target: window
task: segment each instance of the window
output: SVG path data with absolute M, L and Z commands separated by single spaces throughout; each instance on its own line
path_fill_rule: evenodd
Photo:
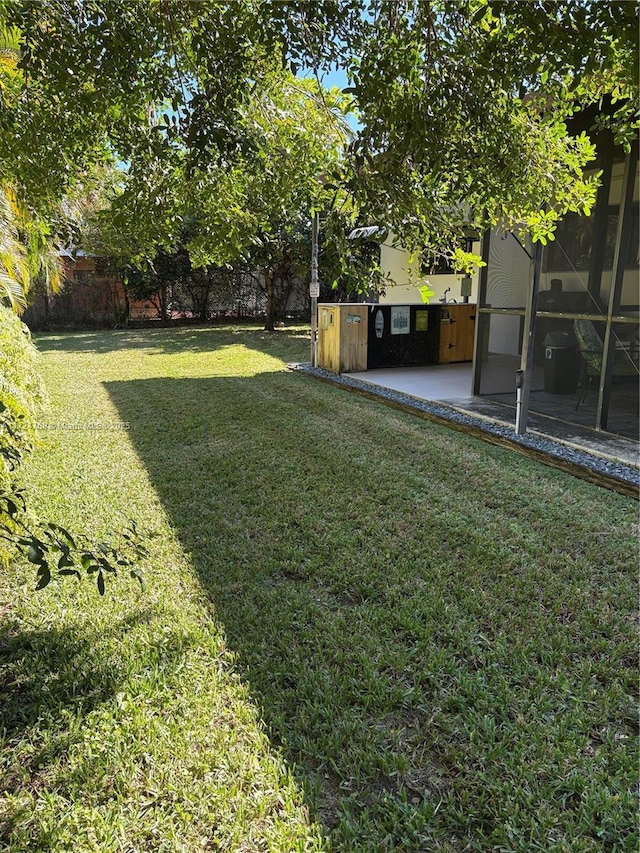
M 425 253 L 421 260 L 421 274 L 424 276 L 428 275 L 457 274 L 461 274 L 459 270 L 454 269 L 449 256 L 449 251 L 447 250 L 433 257 L 430 253 Z M 473 243 L 481 238 L 470 230 L 464 237 L 459 238 L 456 242 L 456 247 L 470 253 L 473 249 Z

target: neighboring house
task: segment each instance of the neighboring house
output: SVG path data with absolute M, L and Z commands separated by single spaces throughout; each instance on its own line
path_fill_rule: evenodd
M 55 295 L 37 287 L 32 295 L 31 303 L 24 313 L 23 320 L 33 330 L 45 330 L 49 328 L 78 327 L 110 327 L 122 325 L 129 319 L 142 319 L 155 316 L 155 306 L 150 302 L 128 300 L 120 277 L 111 271 L 105 259 L 85 254 L 81 251 L 73 252 L 65 250 L 61 253 L 61 260 L 64 270 L 64 285 Z
M 112 325 L 121 308 L 124 299 L 124 295 L 121 283 L 117 277 L 110 275 L 105 265 L 95 258 L 89 257 L 80 252 L 75 256 L 68 250 L 61 252 L 61 262 L 63 266 L 63 285 L 60 291 L 54 294 L 49 292 L 42 286 L 36 286 L 30 295 L 30 304 L 23 316 L 25 323 L 33 330 L 47 329 L 51 327 L 78 326 Z

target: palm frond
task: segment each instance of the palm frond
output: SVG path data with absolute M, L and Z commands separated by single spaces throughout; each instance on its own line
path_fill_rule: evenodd
M 21 313 L 26 308 L 26 299 L 24 290 L 21 284 L 4 272 L 0 271 L 0 302 L 7 304 L 17 313 Z
M 30 281 L 26 249 L 19 236 L 17 214 L 17 208 L 12 201 L 13 195 L 11 189 L 6 185 L 0 187 L 0 301 L 10 304 L 13 309 L 18 312 L 24 309 L 26 302 L 26 294 Z

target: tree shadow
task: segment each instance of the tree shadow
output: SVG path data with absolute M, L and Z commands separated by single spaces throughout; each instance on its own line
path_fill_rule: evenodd
M 494 719 L 508 731 L 525 755 L 541 721 L 518 678 L 537 678 L 539 661 L 556 660 L 558 646 L 598 668 L 605 665 L 590 619 L 614 620 L 610 630 L 628 638 L 611 644 L 608 655 L 620 655 L 620 673 L 628 672 L 629 631 L 623 626 L 626 581 L 610 583 L 607 564 L 578 567 L 559 556 L 552 573 L 537 570 L 549 562 L 549 542 L 565 522 L 565 483 L 555 471 L 505 471 L 503 451 L 456 434 L 454 447 L 448 432 L 429 425 L 427 438 L 413 420 L 394 414 L 393 427 L 376 419 L 377 405 L 356 397 L 336 415 L 337 394 L 297 374 L 279 371 L 250 377 L 164 378 L 105 383 L 112 401 L 130 428 L 128 435 L 193 565 L 267 725 L 270 738 L 296 772 L 314 816 L 330 831 L 338 849 L 419 851 L 433 832 L 448 833 L 462 848 L 476 832 L 487 833 L 500 822 L 494 803 L 474 765 L 493 750 L 491 730 L 479 747 L 476 733 Z M 578 577 L 591 591 L 590 607 L 578 609 L 570 628 L 547 617 Z M 524 475 L 531 491 L 538 476 L 545 491 L 545 513 L 534 498 L 515 508 L 510 491 Z M 572 518 L 576 540 L 589 539 L 589 519 Z M 579 726 L 595 725 L 597 705 L 589 700 Z M 509 776 L 507 799 L 522 785 L 517 772 Z M 625 542 L 616 540 L 609 547 L 622 549 L 615 559 L 623 566 Z M 476 804 L 473 814 L 463 805 L 471 796 Z M 487 477 L 503 484 L 487 490 Z M 620 596 L 614 609 L 604 599 Z M 572 760 L 587 761 L 578 749 Z M 562 696 L 547 699 L 553 709 Z
M 85 623 L 64 629 L 26 630 L 6 612 L 0 628 L 0 693 L 2 700 L 0 723 L 0 737 L 6 756 L 0 781 L 0 797 L 15 798 L 15 808 L 5 809 L 0 817 L 0 844 L 9 843 L 12 833 L 25 817 L 17 803 L 23 793 L 34 794 L 50 785 L 52 775 L 62 772 L 65 776 L 57 781 L 60 791 L 71 790 L 78 779 L 89 786 L 99 771 L 94 767 L 90 753 L 80 761 L 74 760 L 72 770 L 62 761 L 84 737 L 94 711 L 102 706 L 116 701 L 119 691 L 127 689 L 132 677 L 130 664 L 109 652 L 120 638 L 157 617 L 151 608 L 143 607 L 113 621 L 109 628 L 92 628 Z M 161 654 L 164 673 L 177 670 L 184 656 L 184 646 L 180 638 L 165 634 Z
M 359 565 L 342 566 L 340 537 L 345 518 L 353 517 L 353 501 L 363 501 L 369 520 L 380 510 L 379 495 L 388 488 L 371 472 L 349 492 L 315 492 L 323 471 L 332 470 L 331 482 L 341 480 L 344 470 L 366 470 L 366 461 L 354 462 L 352 440 L 336 446 L 335 435 L 323 432 L 332 415 L 332 406 L 305 377 L 281 372 L 248 378 L 154 379 L 104 384 L 121 417 L 131 425 L 128 434 L 196 571 L 231 647 L 238 653 L 238 665 L 262 711 L 272 741 L 295 768 L 315 817 L 331 830 L 349 809 L 383 808 L 398 821 L 398 833 L 407 819 L 406 799 L 410 784 L 422 785 L 420 800 L 426 818 L 424 766 L 394 775 L 394 764 L 403 760 L 391 743 L 390 728 L 413 727 L 411 737 L 417 737 L 421 710 L 403 711 L 402 700 L 407 685 L 393 683 L 396 674 L 378 674 L 371 653 L 372 614 L 384 608 L 388 580 L 383 567 L 375 568 L 376 555 L 389 546 L 383 524 L 365 535 L 354 520 L 345 549 L 351 552 L 355 540 L 361 540 Z M 351 695 L 344 696 L 345 669 L 352 671 Z M 435 769 L 428 786 L 443 785 L 441 772 Z M 392 641 L 393 630 L 384 628 L 377 635 Z M 369 765 L 357 767 L 364 752 L 369 752 Z M 367 708 L 367 695 L 375 699 L 373 708 Z M 305 411 L 304 424 L 295 414 Z
M 416 637 L 396 609 L 396 596 L 424 595 L 428 568 L 423 560 L 402 559 L 398 569 L 389 569 L 411 535 L 384 522 L 384 504 L 394 498 L 393 472 L 377 472 L 362 453 L 362 443 L 376 443 L 376 421 L 353 423 L 354 434 L 339 438 L 328 428 L 335 400 L 319 393 L 306 378 L 285 372 L 247 378 L 157 379 L 105 383 L 113 403 L 130 426 L 128 434 L 199 577 L 268 726 L 271 741 L 295 769 L 315 818 L 349 845 L 348 826 L 375 848 L 377 819 L 390 826 L 390 837 L 419 837 L 447 784 L 447 771 L 434 755 L 424 758 L 430 712 L 413 686 L 433 678 L 416 652 Z M 449 536 L 468 537 L 463 521 L 450 523 Z M 442 532 L 434 525 L 431 535 L 435 548 L 442 546 Z M 411 516 L 412 506 L 407 505 L 403 523 Z M 432 615 L 439 628 L 444 616 Z M 373 410 L 367 401 L 353 402 Z

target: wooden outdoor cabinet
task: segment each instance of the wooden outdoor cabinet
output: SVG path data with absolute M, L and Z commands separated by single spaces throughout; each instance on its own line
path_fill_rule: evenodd
M 472 361 L 473 355 L 474 340 L 477 306 L 469 304 L 446 304 L 441 307 L 440 320 L 439 354 L 438 363 L 447 363 Z
M 318 366 L 335 373 L 367 371 L 368 317 L 369 305 L 361 303 L 318 304 Z

